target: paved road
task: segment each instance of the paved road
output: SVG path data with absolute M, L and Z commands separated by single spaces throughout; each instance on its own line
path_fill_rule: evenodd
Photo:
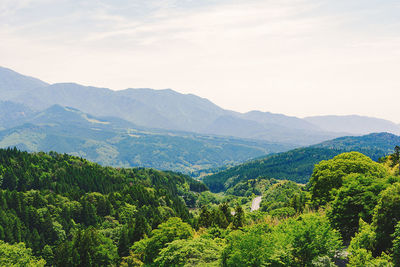
M 252 202 L 251 209 L 251 211 L 255 211 L 259 209 L 260 207 L 260 205 L 262 197 L 261 196 L 257 196 L 259 197 L 254 198 Z

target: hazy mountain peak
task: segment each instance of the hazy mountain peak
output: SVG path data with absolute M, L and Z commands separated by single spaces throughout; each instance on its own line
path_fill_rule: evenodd
M 242 117 L 251 120 L 256 121 L 260 123 L 267 124 L 274 124 L 290 128 L 300 129 L 305 130 L 320 130 L 320 128 L 309 122 L 294 116 L 287 116 L 283 114 L 267 112 L 258 111 L 254 110 L 243 114 Z
M 0 67 L 0 100 L 9 100 L 17 96 L 22 93 L 26 93 L 26 92 L 40 87 L 47 86 L 48 84 L 38 79 L 20 74 L 8 68 Z
M 82 85 L 70 82 L 49 85 L 36 79 L 19 74 L 3 67 L 0 72 L 0 100 L 10 100 L 21 103 L 34 110 L 39 111 L 50 107 L 55 104 L 72 107 L 80 110 L 85 113 L 100 117 L 116 117 L 142 127 L 184 131 L 208 134 L 224 135 L 303 145 L 313 144 L 336 137 L 346 135 L 386 131 L 400 134 L 400 126 L 388 121 L 358 116 L 345 116 L 338 118 L 334 116 L 301 119 L 293 116 L 253 110 L 244 114 L 219 107 L 207 99 L 191 94 L 183 94 L 171 89 L 158 90 L 147 88 L 131 88 L 119 91 L 114 91 L 109 89 Z M 367 127 L 358 124 L 366 123 Z

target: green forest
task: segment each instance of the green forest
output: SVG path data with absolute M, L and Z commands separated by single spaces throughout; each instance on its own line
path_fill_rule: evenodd
M 334 266 L 346 264 L 350 266 L 400 266 L 400 177 L 399 172 L 400 148 L 396 147 L 395 152 L 376 161 L 358 152 L 347 152 L 319 162 L 314 166 L 310 180 L 307 184 L 258 176 L 232 184 L 225 192 L 213 193 L 201 182 L 182 174 L 145 168 L 120 168 L 104 167 L 78 157 L 50 152 L 29 153 L 10 148 L 0 150 L 0 266 Z M 263 196 L 259 209 L 253 210 L 252 200 L 257 196 Z
M 362 153 L 367 156 L 376 161 L 385 156 L 393 152 L 393 148 L 400 143 L 400 137 L 389 133 L 374 133 L 362 136 L 354 136 L 342 137 L 331 140 L 315 145 L 307 147 L 294 149 L 289 151 L 265 156 L 254 160 L 225 169 L 218 169 L 212 175 L 206 176 L 201 180 L 214 192 L 218 192 L 225 191 L 239 182 L 260 177 L 267 178 L 286 179 L 305 184 L 308 182 L 314 168 L 314 165 L 323 160 L 328 160 L 341 153 L 355 151 Z

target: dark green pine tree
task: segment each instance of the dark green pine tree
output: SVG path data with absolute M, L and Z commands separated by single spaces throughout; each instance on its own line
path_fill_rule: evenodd
M 399 164 L 399 175 L 400 173 L 400 146 L 396 146 L 395 149 L 395 153 L 393 155 L 393 162 L 394 166 L 397 164 Z
M 16 188 L 17 182 L 17 178 L 12 171 L 8 170 L 8 172 L 7 170 L 3 176 L 3 180 L 2 187 L 3 189 L 14 190 Z
M 90 226 L 96 225 L 97 221 L 96 208 L 90 203 L 86 201 L 83 201 L 82 209 L 81 218 L 82 221 L 85 225 Z
M 39 234 L 36 228 L 32 231 L 31 238 L 31 244 L 32 244 L 31 246 L 34 252 L 35 251 L 40 251 L 41 247 L 41 239 Z
M 118 253 L 120 257 L 123 257 L 129 255 L 130 242 L 129 237 L 128 229 L 126 225 L 124 225 L 121 230 L 119 238 L 118 247 Z
M 212 223 L 212 216 L 210 212 L 207 207 L 207 206 L 204 205 L 201 210 L 200 212 L 199 225 L 199 226 L 206 227 L 210 227 Z
M 54 254 L 52 249 L 49 245 L 45 245 L 42 251 L 42 255 L 43 257 L 46 261 L 47 266 L 53 266 L 54 264 Z
M 151 229 L 151 228 L 145 217 L 140 214 L 138 214 L 135 219 L 135 223 L 133 228 L 132 227 L 128 228 L 132 231 L 128 234 L 130 235 L 130 239 L 132 243 L 138 241 L 143 238 L 145 234 L 147 235 L 150 233 Z
M 212 214 L 213 219 L 213 223 L 217 225 L 218 227 L 223 228 L 227 228 L 229 224 L 223 212 L 219 209 L 214 209 L 212 213 L 213 215 Z
M 220 205 L 219 204 L 219 209 L 221 210 L 225 217 L 229 224 L 230 223 L 233 221 L 233 217 L 230 210 L 229 206 L 227 202 L 225 202 Z
M 238 204 L 235 208 L 235 213 L 233 221 L 233 225 L 235 229 L 239 229 L 237 228 L 243 227 L 244 223 L 244 213 L 243 208 L 239 205 Z

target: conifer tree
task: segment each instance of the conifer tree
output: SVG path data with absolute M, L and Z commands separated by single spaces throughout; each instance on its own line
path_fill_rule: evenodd
M 235 213 L 233 221 L 233 225 L 236 230 L 244 225 L 244 212 L 242 207 L 238 204 L 237 204 L 235 208 Z

